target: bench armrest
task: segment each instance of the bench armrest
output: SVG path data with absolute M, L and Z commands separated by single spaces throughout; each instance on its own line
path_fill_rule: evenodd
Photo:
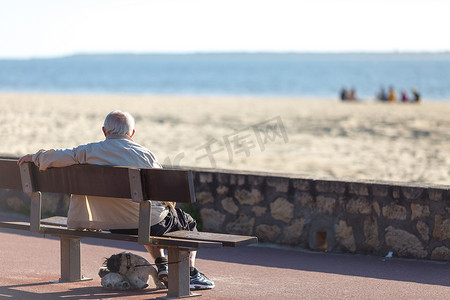
M 139 215 L 138 242 L 139 244 L 148 245 L 150 244 L 150 238 L 151 216 L 151 201 L 144 200 L 141 177 L 141 171 L 138 169 L 128 169 L 130 188 L 132 200 L 139 203 Z
M 36 193 L 31 171 L 31 167 L 32 163 L 27 162 L 20 166 L 20 174 L 23 192 L 30 196 L 31 200 L 30 205 L 30 231 L 34 233 L 40 233 L 41 207 L 41 203 L 42 197 L 41 192 L 37 191 Z

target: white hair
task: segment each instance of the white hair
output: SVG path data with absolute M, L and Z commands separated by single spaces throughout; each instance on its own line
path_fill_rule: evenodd
M 118 110 L 114 110 L 107 115 L 104 122 L 104 129 L 106 134 L 111 134 L 126 135 L 131 136 L 134 129 L 135 122 L 133 117 L 129 113 Z

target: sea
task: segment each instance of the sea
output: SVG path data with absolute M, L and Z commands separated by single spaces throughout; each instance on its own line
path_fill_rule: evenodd
M 410 93 L 413 88 L 417 88 L 424 100 L 450 101 L 450 52 L 446 53 L 199 53 L 177 54 L 82 54 L 56 58 L 22 59 L 0 59 L 0 92 L 110 94 L 185 95 L 232 96 L 280 96 L 337 99 L 340 91 L 343 87 L 354 88 L 359 99 L 373 99 L 380 89 L 392 87 L 399 93 L 403 91 Z

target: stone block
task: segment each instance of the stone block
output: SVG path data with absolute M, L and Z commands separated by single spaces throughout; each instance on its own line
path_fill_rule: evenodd
M 376 201 L 372 203 L 372 206 L 374 210 L 378 216 L 381 216 L 381 212 L 380 207 L 378 203 L 378 201 L 377 203 Z
M 216 192 L 220 195 L 224 195 L 228 193 L 229 189 L 228 187 L 224 185 L 221 185 L 217 187 Z
M 267 185 L 267 186 L 272 187 L 276 189 L 276 192 L 285 193 L 287 193 L 289 190 L 289 180 L 288 178 L 274 177 L 267 177 L 266 181 Z
M 424 189 L 423 188 L 413 187 L 402 187 L 401 189 L 403 194 L 406 199 L 411 200 L 415 200 L 420 198 L 424 191 Z
M 291 245 L 296 245 L 300 242 L 300 238 L 303 231 L 304 221 L 303 217 L 299 219 L 295 219 L 291 224 L 291 225 L 285 227 L 283 233 L 283 237 L 281 241 L 281 243 Z
M 319 180 L 315 182 L 316 191 L 320 193 L 340 194 L 344 194 L 346 190 L 346 186 L 345 182 L 327 181 Z
M 213 195 L 209 192 L 198 192 L 200 193 L 196 193 L 196 199 L 199 204 L 203 204 L 214 203 L 214 199 Z
M 444 219 L 442 215 L 435 215 L 435 221 L 433 233 L 433 237 L 438 240 L 443 241 L 450 238 L 450 219 Z
M 216 210 L 208 208 L 202 208 L 200 211 L 201 216 L 203 225 L 203 230 L 207 231 L 218 232 L 222 232 L 222 229 L 223 223 L 225 219 L 225 215 Z
M 239 208 L 234 202 L 232 198 L 228 197 L 229 198 L 222 199 L 221 202 L 223 209 L 233 215 L 236 215 L 237 211 L 238 213 Z
M 388 185 L 374 184 L 371 186 L 372 195 L 378 197 L 387 197 L 389 194 L 389 187 Z
M 428 192 L 428 196 L 429 200 L 438 202 L 443 200 L 443 190 L 433 189 L 429 188 L 427 192 Z
M 281 230 L 279 226 L 275 225 L 269 226 L 271 225 L 262 224 L 257 226 L 256 225 L 255 232 L 258 239 L 264 242 L 272 242 L 272 243 L 276 242 L 279 237 L 281 233 Z
M 234 185 L 241 186 L 245 184 L 245 181 L 246 177 L 244 175 L 230 174 L 230 185 Z
M 212 183 L 213 181 L 213 173 L 211 173 L 202 172 L 198 173 L 199 175 L 199 182 L 202 183 Z
M 344 247 L 351 252 L 355 252 L 356 250 L 356 245 L 353 232 L 352 226 L 348 226 L 344 220 L 340 220 L 336 227 L 335 234 L 338 241 Z
M 58 195 L 56 202 L 56 208 L 53 209 L 55 213 L 54 215 L 61 216 L 67 216 L 67 214 L 70 202 L 70 194 L 55 194 Z
M 419 239 L 414 235 L 406 231 L 399 229 L 394 228 L 393 226 L 386 227 L 385 241 L 386 245 L 392 249 L 398 256 L 411 256 L 417 258 L 424 258 L 429 254 L 425 251 L 423 246 Z
M 310 191 L 312 186 L 313 182 L 312 180 L 302 179 L 292 179 L 292 183 L 294 188 L 301 191 Z
M 241 214 L 238 219 L 237 218 L 234 222 L 230 222 L 226 227 L 226 231 L 231 234 L 246 235 L 252 235 L 255 221 L 255 218 L 250 217 L 244 214 Z
M 311 194 L 307 192 L 302 192 L 296 191 L 294 195 L 295 203 L 297 207 L 301 206 L 305 207 L 312 208 L 314 201 L 314 200 Z
M 292 220 L 294 213 L 294 205 L 285 199 L 280 197 L 281 198 L 277 198 L 274 202 L 270 204 L 270 213 L 273 218 L 288 223 Z
M 382 208 L 382 212 L 383 216 L 389 219 L 402 220 L 406 220 L 407 212 L 405 207 L 391 203 L 391 204 Z
M 429 227 L 426 223 L 422 221 L 418 221 L 416 225 L 416 227 L 418 231 L 421 235 L 423 240 L 425 241 L 429 241 L 429 235 L 430 231 Z
M 266 215 L 267 209 L 267 208 L 263 206 L 254 206 L 252 209 L 252 211 L 255 215 L 256 217 L 260 217 L 264 215 L 265 213 Z
M 59 202 L 63 200 L 63 198 L 61 194 L 47 193 L 42 193 L 41 209 L 43 217 L 44 216 L 51 216 L 58 215 L 57 211 L 59 206 Z
M 256 189 L 251 189 L 253 190 L 249 191 L 245 189 L 238 189 L 240 190 L 236 190 L 234 195 L 237 200 L 239 201 L 240 205 L 254 205 L 263 201 L 263 196 L 260 191 Z
M 444 240 L 450 239 L 450 219 L 447 219 L 443 221 L 441 225 L 441 238 L 442 242 Z
M 440 239 L 441 231 L 441 227 L 442 215 L 435 215 L 435 219 L 433 233 L 432 232 L 433 238 L 434 238 L 438 240 Z
M 266 177 L 265 176 L 251 175 L 247 175 L 247 180 L 248 184 L 249 184 L 254 187 L 259 187 L 263 184 L 266 179 Z
M 368 198 L 355 198 L 349 200 L 346 205 L 346 209 L 348 213 L 355 214 L 371 214 L 372 210 L 372 207 L 370 203 L 367 199 Z
M 433 250 L 431 255 L 431 259 L 436 260 L 450 261 L 450 249 L 444 246 L 440 246 L 442 247 L 438 247 Z
M 319 195 L 316 199 L 317 208 L 319 212 L 326 212 L 331 215 L 333 214 L 336 203 L 336 198 L 332 196 L 328 196 Z
M 369 195 L 368 186 L 367 184 L 361 183 L 350 183 L 349 186 L 349 193 L 354 195 L 363 196 L 367 196 Z
M 10 197 L 9 196 L 6 200 L 6 204 L 8 208 L 16 212 L 24 212 L 22 213 L 28 212 L 29 208 L 29 202 L 28 204 L 22 199 L 18 197 L 14 196 Z
M 378 225 L 377 218 L 373 217 L 366 217 L 364 221 L 364 226 L 365 244 L 371 248 L 371 249 L 375 249 L 379 246 L 380 240 L 379 242 Z
M 220 185 L 225 185 L 225 186 L 229 184 L 229 179 L 230 175 L 226 173 L 217 173 L 217 180 Z
M 429 206 L 427 205 L 421 206 L 423 205 L 411 203 L 411 220 L 419 219 L 428 217 L 430 214 Z
M 392 197 L 395 199 L 400 199 L 401 194 L 400 189 L 400 187 L 396 186 L 394 188 L 393 186 L 392 193 Z

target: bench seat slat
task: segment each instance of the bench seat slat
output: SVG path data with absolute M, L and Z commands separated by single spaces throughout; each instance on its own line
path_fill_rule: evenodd
M 246 236 L 226 234 L 203 232 L 179 231 L 175 231 L 164 235 L 165 237 L 169 237 L 181 239 L 197 240 L 202 241 L 216 242 L 220 242 L 225 247 L 234 247 L 243 246 L 255 243 L 258 241 L 256 237 L 252 236 Z M 56 216 L 54 217 L 46 218 L 41 220 L 41 224 L 44 224 L 60 226 L 67 226 L 67 217 Z
M 102 231 L 98 232 L 92 231 L 87 231 L 71 230 L 66 228 L 62 228 L 58 226 L 46 225 L 41 225 L 41 234 L 64 235 L 71 235 L 81 237 L 97 238 L 106 239 L 127 241 L 136 242 L 138 241 L 138 235 L 113 234 L 108 231 Z M 222 247 L 222 243 L 204 241 L 180 239 L 168 237 L 152 237 L 151 240 L 152 244 L 167 247 L 175 247 L 198 248 L 218 248 Z M 29 230 L 30 224 L 26 222 L 0 222 L 0 227 L 22 230 Z
M 48 225 L 52 225 L 56 226 L 67 227 L 67 217 L 59 216 L 54 216 L 52 217 L 41 219 L 41 224 Z
M 257 243 L 257 237 L 251 236 L 246 236 L 226 234 L 215 233 L 203 232 L 196 232 L 186 231 L 180 230 L 182 231 L 176 231 L 165 234 L 164 237 L 170 237 L 182 239 L 196 240 L 205 241 L 216 242 L 220 242 L 225 247 L 232 247 L 243 246 L 255 243 Z
M 238 247 L 253 244 L 258 242 L 258 238 L 254 236 L 235 235 L 229 234 L 216 233 L 204 232 L 195 232 L 189 231 L 181 230 L 167 233 L 163 236 L 181 239 L 197 240 L 200 241 L 217 242 L 221 243 L 225 247 Z M 60 217 L 52 217 L 41 220 L 41 224 L 44 224 L 60 226 L 67 226 L 67 217 Z

